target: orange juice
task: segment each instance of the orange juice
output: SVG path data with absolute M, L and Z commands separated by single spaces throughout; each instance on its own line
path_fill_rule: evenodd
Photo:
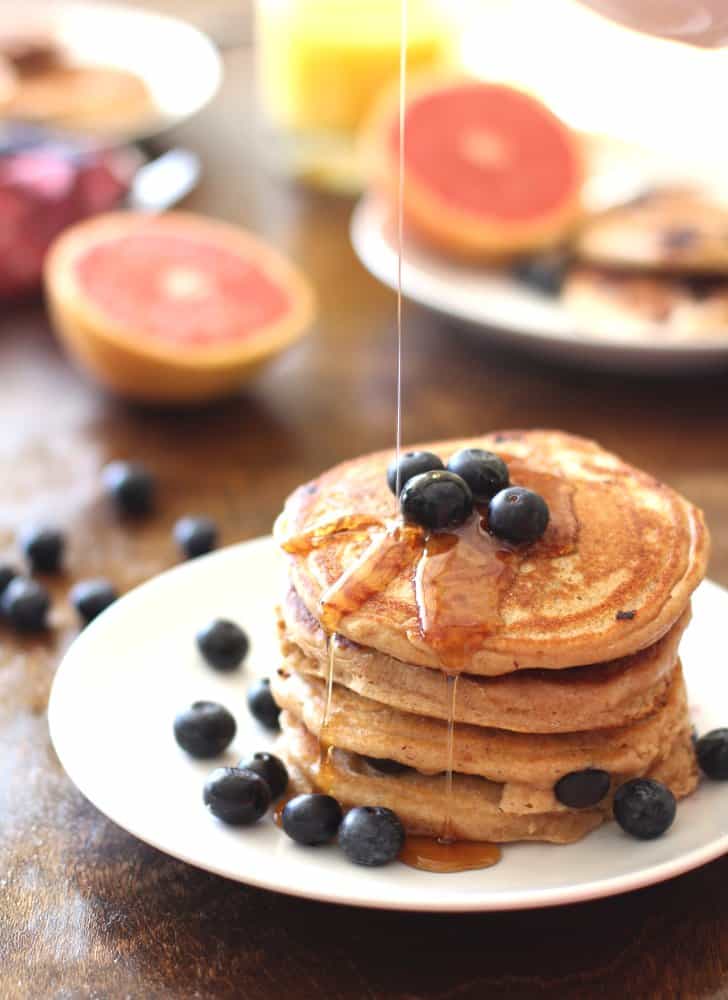
M 352 161 L 354 134 L 381 89 L 397 79 L 399 66 L 400 22 L 400 0 L 257 0 L 257 39 L 258 78 L 262 107 L 275 132 L 288 138 L 288 150 L 295 170 L 323 183 L 349 187 L 356 187 L 355 167 Z M 452 22 L 440 0 L 408 0 L 407 65 L 411 71 L 433 69 L 447 63 L 452 56 L 454 33 Z

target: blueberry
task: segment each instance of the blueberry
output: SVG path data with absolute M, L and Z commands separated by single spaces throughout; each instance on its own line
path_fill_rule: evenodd
M 539 494 L 521 487 L 510 487 L 496 494 L 490 502 L 488 510 L 488 527 L 491 533 L 512 543 L 534 542 L 543 536 L 549 521 L 549 510 L 547 504 Z
M 205 701 L 198 701 L 179 713 L 174 719 L 174 734 L 178 745 L 192 756 L 203 759 L 217 756 L 227 748 L 234 738 L 236 731 L 236 723 L 231 713 L 221 704 Z
M 270 681 L 267 677 L 252 685 L 248 692 L 247 701 L 249 709 L 254 718 L 269 730 L 279 730 L 279 723 L 280 709 L 276 703 L 270 690 Z
M 85 624 L 89 623 L 104 611 L 108 607 L 117 600 L 118 594 L 115 588 L 107 579 L 93 579 L 78 582 L 72 589 L 70 593 L 70 601 Z
M 271 802 L 270 788 L 260 775 L 249 770 L 229 767 L 218 767 L 210 774 L 203 790 L 203 800 L 214 816 L 228 824 L 241 826 L 253 824 L 265 814 Z
M 399 464 L 399 493 L 410 479 L 425 472 L 445 469 L 442 460 L 434 453 L 423 451 L 412 451 L 401 454 Z M 398 469 L 396 455 L 390 463 L 387 470 L 387 481 L 389 488 L 393 493 L 397 494 Z
M 244 769 L 255 772 L 266 782 L 270 790 L 272 800 L 278 799 L 285 791 L 288 785 L 289 776 L 286 767 L 280 759 L 271 753 L 263 752 L 258 752 L 248 759 L 241 760 L 238 764 L 238 768 Z
M 400 498 L 400 507 L 405 520 L 414 523 L 433 531 L 440 531 L 459 526 L 469 517 L 473 509 L 473 498 L 470 488 L 462 478 L 451 472 L 437 470 L 414 476 L 409 480 L 402 491 Z
M 715 780 L 728 780 L 728 729 L 721 728 L 712 731 L 697 740 L 696 747 L 697 758 L 701 768 L 708 777 Z
M 562 289 L 568 268 L 569 262 L 566 255 L 555 253 L 526 259 L 517 264 L 513 271 L 516 279 L 536 290 L 553 297 L 558 296 Z
M 20 547 L 28 562 L 32 571 L 37 572 L 55 573 L 60 570 L 65 544 L 65 537 L 59 529 L 49 526 L 31 525 L 20 530 L 19 541 Z
M 38 632 L 45 629 L 51 602 L 47 589 L 36 581 L 17 576 L 7 586 L 2 594 L 0 602 L 0 609 L 7 619 L 18 631 L 29 632 Z
M 671 826 L 676 814 L 676 804 L 675 797 L 669 789 L 658 781 L 647 778 L 638 778 L 627 781 L 618 788 L 615 794 L 613 807 L 615 818 L 624 831 L 639 839 L 653 839 L 660 836 Z
M 311 846 L 327 843 L 335 837 L 342 820 L 342 810 L 337 800 L 329 795 L 315 793 L 299 795 L 288 802 L 282 812 L 282 827 L 286 834 L 298 843 Z
M 447 466 L 448 470 L 460 476 L 468 485 L 476 501 L 486 501 L 491 499 L 495 494 L 509 486 L 509 473 L 506 463 L 498 456 L 482 449 L 470 448 L 458 451 L 450 459 Z
M 215 619 L 198 632 L 196 638 L 197 646 L 207 663 L 214 668 L 221 671 L 231 671 L 239 666 L 247 654 L 249 647 L 249 641 L 245 632 L 234 622 L 224 619 Z
M 572 772 L 565 775 L 557 782 L 554 788 L 554 795 L 560 803 L 570 808 L 579 809 L 593 807 L 602 800 L 610 789 L 610 777 L 607 771 L 593 768 L 583 770 Z
M 402 849 L 405 839 L 405 830 L 398 816 L 392 810 L 382 807 L 363 806 L 351 809 L 343 820 L 339 831 L 338 842 L 347 858 L 355 864 L 372 867 L 387 864 L 396 858 Z
M 7 564 L 0 564 L 0 595 L 2 595 L 10 582 L 20 575 L 19 571 L 15 568 Z
M 186 558 L 194 558 L 209 553 L 217 546 L 218 532 L 216 524 L 212 519 L 202 516 L 185 516 L 177 521 L 174 527 L 174 539 Z
M 103 484 L 122 513 L 136 516 L 147 514 L 153 507 L 156 484 L 150 472 L 141 463 L 121 461 L 113 461 L 104 468 L 102 474 Z
M 363 759 L 373 768 L 379 772 L 386 775 L 395 776 L 409 770 L 408 766 L 398 761 L 386 758 L 377 758 L 365 756 Z

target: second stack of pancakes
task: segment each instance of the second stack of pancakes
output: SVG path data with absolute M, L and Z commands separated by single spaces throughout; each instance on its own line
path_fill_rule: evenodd
M 690 616 L 689 597 L 704 574 L 709 544 L 701 513 L 678 494 L 589 441 L 559 432 L 531 430 L 421 446 L 444 459 L 465 446 L 495 451 L 508 464 L 512 483 L 538 491 L 550 505 L 550 524 L 539 543 L 510 550 L 493 544 L 479 511 L 468 526 L 434 545 L 421 530 L 398 522 L 385 475 L 391 452 L 365 456 L 337 467 L 292 493 L 276 526 L 276 538 L 287 553 L 287 572 L 279 619 L 282 659 L 272 690 L 282 710 L 283 752 L 298 788 L 328 791 L 345 805 L 383 805 L 397 811 L 408 833 L 440 836 L 446 819 L 451 837 L 477 841 L 574 841 L 610 817 L 613 792 L 626 778 L 647 775 L 664 782 L 678 798 L 694 790 L 697 772 L 678 646 Z M 453 777 L 450 797 L 444 776 L 451 761 Z M 450 716 L 454 723 L 452 744 L 447 737 Z

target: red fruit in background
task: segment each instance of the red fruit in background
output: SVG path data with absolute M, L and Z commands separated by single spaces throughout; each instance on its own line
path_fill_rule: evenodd
M 66 347 L 82 367 L 105 386 L 126 397 L 157 402 L 188 402 L 205 400 L 228 394 L 266 361 L 305 333 L 314 316 L 314 295 L 306 279 L 274 249 L 238 227 L 193 214 L 172 212 L 159 216 L 119 212 L 102 215 L 72 227 L 53 245 L 46 264 L 46 287 L 55 327 Z
M 407 228 L 437 247 L 461 255 L 503 258 L 557 244 L 578 219 L 583 172 L 578 138 L 536 98 L 506 85 L 459 79 L 430 81 L 414 85 L 405 112 L 405 179 L 403 207 Z M 375 183 L 383 187 L 394 207 L 399 189 L 399 126 L 397 101 L 386 100 L 369 127 L 369 145 L 372 152 Z
M 33 292 L 40 286 L 45 255 L 50 244 L 57 235 L 74 222 L 116 206 L 126 194 L 139 161 L 136 154 L 125 151 L 87 151 L 71 149 L 49 141 L 0 156 L 0 298 L 18 297 Z

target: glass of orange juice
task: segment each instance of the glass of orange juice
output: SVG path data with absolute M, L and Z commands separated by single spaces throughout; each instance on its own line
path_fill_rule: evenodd
M 380 92 L 399 77 L 402 0 L 256 0 L 256 44 L 259 99 L 266 124 L 266 151 L 278 167 L 316 184 L 344 191 L 356 191 L 361 186 L 355 144 L 357 130 Z M 406 0 L 408 74 L 438 69 L 454 61 L 458 0 Z

